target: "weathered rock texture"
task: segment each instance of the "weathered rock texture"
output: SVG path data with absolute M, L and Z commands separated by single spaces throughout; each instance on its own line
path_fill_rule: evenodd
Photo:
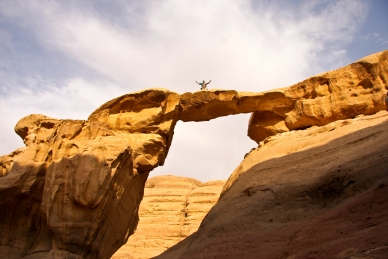
M 153 89 L 122 96 L 103 105 L 92 114 L 88 121 L 57 120 L 41 115 L 30 115 L 20 120 L 14 129 L 24 140 L 26 147 L 0 158 L 0 207 L 0 258 L 109 258 L 120 246 L 124 244 L 135 229 L 138 221 L 138 207 L 143 195 L 144 185 L 150 170 L 163 163 L 169 148 L 178 113 L 179 95 L 163 89 Z
M 202 183 L 196 179 L 174 176 L 157 176 L 150 179 L 146 182 L 144 193 L 144 197 L 139 209 L 139 217 L 140 219 L 138 227 L 134 234 L 129 238 L 127 243 L 116 252 L 111 259 L 132 259 L 151 258 L 158 255 L 196 231 L 204 217 L 217 201 L 222 190 L 225 181 L 213 181 Z
M 228 180 L 218 202 L 204 219 L 197 232 L 156 258 L 182 259 L 189 258 L 262 258 L 268 259 L 341 258 L 353 259 L 358 258 L 386 258 L 388 254 L 388 212 L 387 192 L 388 188 L 388 130 L 388 114 L 384 110 L 374 115 L 333 122 L 321 127 L 312 127 L 305 130 L 286 132 L 270 138 L 258 148 L 250 152 Z
M 386 108 L 383 97 L 386 91 L 388 84 L 388 51 L 384 51 L 361 59 L 354 63 L 339 69 L 314 76 L 288 88 L 280 89 L 281 96 L 274 106 L 263 104 L 252 114 L 249 124 L 248 135 L 258 143 L 267 137 L 279 133 L 297 129 L 303 129 L 312 126 L 321 126 L 337 120 L 352 118 L 360 114 L 366 115 L 375 113 Z M 279 100 L 284 100 L 280 103 L 279 104 Z
M 264 109 L 282 109 L 282 107 L 290 107 L 295 102 L 285 97 L 281 89 L 279 89 L 269 92 L 262 93 L 240 92 L 232 90 L 222 90 L 212 89 L 209 91 L 203 91 L 191 93 L 185 93 L 180 96 L 180 103 L 179 120 L 186 121 L 207 121 L 218 117 L 243 113 L 248 113 Z
M 384 88 L 388 88 L 388 51 L 372 55 L 341 69 L 313 77 L 286 89 L 280 89 L 264 93 L 251 93 L 222 90 L 203 91 L 179 95 L 164 89 L 151 89 L 122 96 L 106 103 L 92 113 L 87 121 L 59 120 L 40 115 L 30 115 L 20 120 L 14 129 L 24 140 L 26 147 L 0 158 L 0 258 L 30 259 L 39 258 L 108 258 L 124 243 L 136 227 L 138 219 L 138 207 L 143 195 L 143 188 L 149 172 L 154 168 L 163 164 L 171 144 L 176 121 L 204 121 L 232 114 L 255 112 L 251 118 L 248 131 L 250 137 L 259 142 L 267 137 L 292 130 L 322 125 L 341 119 L 352 118 L 360 114 L 372 114 L 385 108 L 383 101 Z M 238 186 L 238 172 L 230 178 L 228 186 Z M 303 176 L 309 181 L 314 181 L 314 177 Z M 286 150 L 292 154 L 297 148 Z M 268 197 L 274 192 L 266 191 Z M 281 153 L 280 148 L 273 156 Z M 314 169 L 304 167 L 305 171 Z

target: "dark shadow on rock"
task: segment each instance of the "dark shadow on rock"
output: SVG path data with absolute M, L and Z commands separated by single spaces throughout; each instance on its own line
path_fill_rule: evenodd
M 188 258 L 295 258 L 336 258 L 325 255 L 343 256 L 339 253 L 345 253 L 342 258 L 367 255 L 367 251 L 387 251 L 383 249 L 388 243 L 388 236 L 381 233 L 388 233 L 388 199 L 382 195 L 388 183 L 388 121 L 335 139 L 324 145 L 297 152 L 278 158 L 271 159 L 255 165 L 242 174 L 224 194 L 204 219 L 198 231 L 155 258 L 161 259 Z M 338 224 L 338 231 L 333 230 Z M 346 254 L 346 249 L 353 249 Z M 375 200 L 373 206 L 368 204 Z
M 130 149 L 123 151 L 111 161 L 107 161 L 98 156 L 79 154 L 70 157 L 66 157 L 50 162 L 37 162 L 32 160 L 21 163 L 16 160 L 6 176 L 0 178 L 0 258 L 28 259 L 43 258 L 110 258 L 112 254 L 126 242 L 128 238 L 134 231 L 138 222 L 138 207 L 143 196 L 144 185 L 149 173 L 134 174 Z

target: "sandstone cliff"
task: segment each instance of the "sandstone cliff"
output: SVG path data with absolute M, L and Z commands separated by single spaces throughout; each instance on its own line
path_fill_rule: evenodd
M 211 181 L 203 183 L 197 180 L 190 178 L 180 177 L 172 176 L 155 176 L 147 181 L 144 190 L 144 197 L 139 209 L 139 224 L 137 229 L 124 246 L 119 249 L 112 257 L 112 259 L 134 259 L 151 258 L 158 255 L 196 231 L 204 217 L 217 201 L 224 185 L 225 181 Z
M 204 219 L 197 232 L 156 258 L 160 259 L 189 258 L 262 258 L 268 259 L 341 258 L 353 259 L 358 258 L 386 258 L 388 251 L 388 206 L 387 192 L 388 188 L 388 130 L 388 115 L 385 110 L 374 115 L 358 117 L 354 119 L 340 120 L 321 127 L 312 127 L 304 130 L 287 132 L 267 139 L 261 146 L 249 153 L 227 182 L 218 202 Z
M 150 171 L 164 161 L 170 145 L 174 126 L 176 122 L 179 100 L 179 95 L 163 89 L 152 89 L 122 96 L 103 105 L 92 114 L 88 121 L 59 120 L 40 115 L 30 115 L 20 120 L 14 129 L 24 140 L 26 147 L 19 149 L 7 156 L 0 157 L 0 219 L 0 257 L 32 259 L 37 258 L 108 258 L 123 244 L 136 228 L 138 220 L 138 207 L 143 196 L 144 185 Z
M 164 89 L 150 89 L 124 95 L 106 103 L 91 114 L 87 121 L 59 120 L 40 115 L 31 115 L 21 119 L 14 128 L 27 146 L 0 158 L 0 258 L 30 259 L 41 258 L 108 258 L 125 243 L 136 227 L 138 219 L 138 208 L 143 195 L 144 184 L 151 170 L 164 163 L 171 144 L 176 121 L 204 121 L 232 114 L 253 112 L 248 129 L 249 136 L 261 144 L 270 141 L 269 137 L 283 133 L 298 134 L 292 130 L 325 125 L 335 121 L 351 118 L 361 114 L 372 114 L 385 109 L 383 101 L 384 92 L 388 87 L 388 50 L 362 59 L 346 67 L 316 76 L 288 88 L 279 89 L 264 93 L 249 93 L 230 90 L 211 90 L 179 95 Z M 238 169 L 227 182 L 223 197 L 229 197 L 229 192 L 247 180 L 253 187 L 245 187 L 244 192 L 250 197 L 252 192 L 256 194 L 255 174 L 249 179 L 248 169 Z M 254 159 L 250 167 L 256 168 L 262 157 L 272 154 L 272 159 L 281 155 L 281 147 L 275 152 L 269 150 Z M 303 175 L 302 181 L 315 181 L 314 175 Z M 257 179 L 263 186 L 271 182 L 272 176 L 265 180 Z M 236 205 L 234 212 L 244 215 L 244 210 Z M 271 199 L 276 191 L 263 191 Z M 288 194 L 284 194 L 278 204 L 285 203 Z M 300 149 L 294 147 L 285 152 L 291 154 Z M 303 172 L 314 170 L 306 165 Z M 229 221 L 235 228 L 239 230 L 239 225 Z M 318 187 L 317 195 L 323 195 Z M 290 193 L 291 201 L 296 194 Z M 223 227 L 214 233 L 223 232 Z M 385 141 L 379 139 L 378 146 Z M 320 210 L 312 217 L 324 212 Z M 284 245 L 284 239 L 280 238 L 280 243 Z M 297 250 L 298 242 L 293 243 Z M 205 243 L 208 237 L 200 241 Z M 272 178 L 281 177 L 282 173 Z M 308 166 L 318 166 L 313 163 Z

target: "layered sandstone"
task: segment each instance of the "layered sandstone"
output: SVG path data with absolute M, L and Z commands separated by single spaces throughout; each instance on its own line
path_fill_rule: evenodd
M 388 253 L 388 236 L 382 233 L 388 233 L 388 201 L 386 194 L 388 187 L 388 172 L 387 168 L 388 152 L 388 115 L 385 110 L 374 115 L 336 121 L 320 127 L 315 126 L 308 129 L 283 133 L 268 139 L 261 146 L 249 153 L 227 182 L 219 200 L 202 222 L 197 232 L 156 258 L 182 259 L 189 258 L 259 258 L 274 259 L 323 258 L 385 258 Z
M 14 129 L 23 139 L 26 146 L 0 158 L 1 171 L 0 186 L 0 257 L 32 259 L 37 258 L 109 258 L 127 239 L 135 230 L 138 220 L 138 207 L 143 196 L 144 186 L 150 170 L 163 163 L 171 143 L 173 129 L 178 116 L 179 95 L 163 89 L 153 89 L 125 95 L 104 104 L 91 115 L 88 121 L 59 120 L 40 115 L 30 115 L 20 120 Z
M 139 224 L 134 234 L 128 239 L 127 243 L 118 250 L 112 257 L 112 259 L 147 259 L 158 255 L 196 231 L 204 217 L 217 201 L 222 190 L 225 181 L 211 181 L 203 183 L 195 179 L 168 175 L 170 176 L 155 176 L 147 181 L 144 190 L 144 197 L 139 209 Z

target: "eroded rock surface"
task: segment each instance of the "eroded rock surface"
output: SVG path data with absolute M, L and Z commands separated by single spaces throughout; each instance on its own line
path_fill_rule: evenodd
M 206 121 L 223 116 L 244 113 L 248 113 L 263 109 L 277 110 L 282 111 L 284 107 L 288 108 L 295 102 L 286 97 L 281 89 L 274 90 L 269 92 L 260 93 L 244 92 L 239 92 L 232 90 L 222 90 L 212 89 L 208 91 L 202 91 L 191 93 L 185 93 L 180 96 L 180 105 L 179 120 L 186 121 Z
M 150 179 L 146 183 L 144 193 L 144 197 L 139 209 L 139 224 L 135 233 L 128 239 L 127 243 L 116 252 L 111 259 L 147 259 L 158 255 L 185 238 L 197 230 L 202 220 L 217 201 L 222 190 L 225 181 L 211 181 L 203 183 L 197 180 L 190 178 L 171 176 L 156 176 Z
M 386 109 L 383 96 L 388 88 L 388 51 L 384 51 L 369 56 L 359 60 L 354 63 L 339 69 L 314 76 L 290 87 L 279 90 L 283 93 L 288 102 L 284 101 L 282 107 L 277 105 L 273 107 L 267 105 L 263 105 L 252 114 L 249 124 L 248 135 L 258 143 L 267 137 L 279 133 L 297 129 L 303 129 L 312 126 L 322 126 L 337 120 L 352 118 L 360 114 L 368 115 L 373 114 L 381 110 Z
M 340 120 L 321 127 L 312 127 L 305 130 L 286 132 L 270 138 L 259 147 L 248 154 L 226 183 L 220 199 L 204 219 L 198 231 L 156 258 L 160 259 L 213 258 L 264 258 L 268 259 L 339 258 L 385 258 L 388 250 L 388 236 L 381 233 L 388 233 L 388 200 L 385 194 L 388 189 L 388 130 L 388 115 L 385 110 L 374 115 L 358 117 L 354 119 Z
M 135 230 L 138 220 L 138 207 L 143 196 L 144 186 L 150 170 L 163 163 L 171 143 L 173 129 L 178 117 L 179 95 L 163 89 L 151 89 L 119 97 L 103 105 L 92 114 L 88 121 L 59 120 L 40 115 L 30 115 L 20 120 L 14 129 L 24 140 L 26 147 L 0 158 L 1 177 L 0 182 L 0 258 L 109 258 L 127 239 Z

